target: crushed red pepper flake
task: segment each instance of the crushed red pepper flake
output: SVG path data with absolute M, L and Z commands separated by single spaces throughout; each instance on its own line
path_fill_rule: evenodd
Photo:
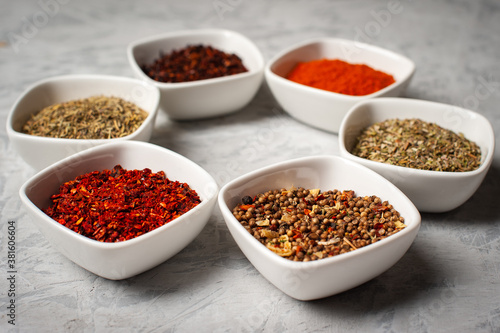
M 132 239 L 162 226 L 189 211 L 201 202 L 198 194 L 185 183 L 169 180 L 163 171 L 154 173 L 148 168 L 141 170 L 126 170 L 117 164 L 112 170 L 95 171 L 82 175 L 61 185 L 58 193 L 51 196 L 52 205 L 44 211 L 47 215 L 68 228 L 86 237 L 103 242 L 118 242 Z
M 255 208 L 255 205 L 241 205 L 240 208 L 244 210 L 248 210 L 250 208 Z
M 224 52 L 209 45 L 197 44 L 199 45 L 189 45 L 184 48 L 174 50 L 167 54 L 160 53 L 160 57 L 149 64 L 145 64 L 141 68 L 146 75 L 156 81 L 170 83 L 196 81 L 238 74 L 249 71 L 244 65 L 240 57 L 235 54 L 231 54 Z

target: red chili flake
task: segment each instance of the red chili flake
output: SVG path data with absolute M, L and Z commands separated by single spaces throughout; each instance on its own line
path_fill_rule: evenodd
M 323 200 L 325 197 L 323 194 L 318 195 L 315 199 L 315 201 Z
M 344 201 L 349 201 L 349 199 L 352 199 L 355 195 L 354 191 L 350 190 L 346 191 L 343 191 L 341 196 L 341 200 Z
M 295 229 L 291 231 L 294 233 L 293 238 L 295 239 L 304 237 L 302 235 L 302 234 L 299 230 Z
M 312 211 L 306 208 L 305 210 L 304 208 L 304 214 L 309 215 L 311 212 Z
M 155 60 L 153 63 L 144 65 L 141 68 L 145 74 L 154 80 L 161 82 L 168 82 L 170 83 L 195 81 L 237 74 L 248 71 L 238 56 L 234 54 L 226 53 L 211 46 L 200 45 L 189 45 L 183 49 L 174 50 L 168 54 L 164 54 L 160 51 L 160 58 Z
M 302 251 L 302 246 L 298 245 L 300 246 L 297 246 L 296 250 L 296 254 L 297 254 Z
M 374 229 L 377 230 L 384 228 L 384 224 L 382 223 L 377 223 L 374 225 Z
M 241 209 L 246 211 L 247 210 L 250 208 L 255 208 L 255 205 L 251 204 L 242 204 L 244 205 L 240 205 L 240 207 Z
M 96 171 L 79 176 L 73 180 L 64 183 L 57 194 L 51 196 L 52 206 L 45 210 L 45 213 L 61 224 L 78 233 L 90 238 L 103 242 L 117 242 L 131 239 L 155 229 L 169 222 L 185 213 L 200 203 L 200 199 L 196 192 L 190 188 L 188 184 L 169 180 L 163 171 L 152 173 L 150 169 L 138 170 L 125 170 L 119 164 L 111 170 Z
M 376 213 L 382 212 L 390 209 L 388 208 L 390 207 L 381 204 L 379 204 L 381 203 L 377 204 L 371 209 Z

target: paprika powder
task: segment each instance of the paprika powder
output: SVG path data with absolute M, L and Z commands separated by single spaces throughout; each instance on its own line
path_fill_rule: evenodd
M 150 169 L 138 170 L 125 170 L 119 164 L 111 170 L 96 171 L 85 174 L 63 184 L 60 188 L 58 193 L 51 196 L 52 206 L 43 211 L 49 216 L 66 227 L 86 237 L 103 242 L 119 242 L 134 238 L 160 227 L 182 215 L 196 206 L 201 202 L 196 192 L 190 188 L 188 184 L 169 180 L 163 171 L 152 173 Z
M 322 59 L 306 62 L 299 62 L 286 78 L 297 83 L 324 90 L 337 93 L 356 96 L 361 96 L 370 94 L 380 90 L 390 85 L 395 82 L 393 76 L 384 72 L 376 70 L 365 64 L 353 64 L 337 59 Z

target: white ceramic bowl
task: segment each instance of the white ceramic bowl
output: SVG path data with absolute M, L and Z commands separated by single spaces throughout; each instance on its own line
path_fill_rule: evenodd
M 134 141 L 121 141 L 91 148 L 62 160 L 41 171 L 26 182 L 20 189 L 20 196 L 31 217 L 32 221 L 52 244 L 56 248 L 65 256 L 82 267 L 102 277 L 115 280 L 128 278 L 152 268 L 173 256 L 194 240 L 207 223 L 216 202 L 218 188 L 213 178 L 198 165 L 177 153 L 149 143 Z M 117 163 L 127 170 L 150 168 L 154 173 L 163 170 L 169 179 L 187 183 L 191 188 L 197 192 L 202 202 L 185 214 L 161 227 L 133 239 L 115 243 L 104 243 L 83 236 L 63 226 L 44 213 L 42 209 L 49 207 L 51 195 L 57 193 L 61 184 L 80 175 L 97 170 L 112 169 Z
M 259 272 L 285 294 L 300 300 L 312 300 L 333 295 L 357 286 L 375 277 L 390 268 L 405 254 L 415 238 L 420 226 L 421 218 L 416 208 L 401 191 L 383 177 L 365 167 L 337 156 L 315 156 L 288 161 L 269 166 L 240 177 L 226 184 L 219 193 L 218 203 L 226 223 L 234 239 L 242 251 Z M 395 234 L 381 241 L 353 251 L 333 257 L 309 262 L 295 262 L 281 257 L 268 249 L 251 235 L 236 219 L 231 213 L 236 204 L 241 204 L 241 198 L 246 195 L 252 196 L 273 189 L 293 187 L 318 188 L 323 191 L 336 189 L 341 190 L 354 190 L 357 196 L 376 195 L 392 204 L 405 219 L 406 228 Z
M 148 141 L 151 137 L 159 105 L 159 93 L 158 89 L 139 80 L 114 76 L 94 75 L 69 75 L 49 78 L 38 82 L 29 87 L 16 101 L 9 114 L 7 121 L 7 133 L 13 146 L 23 159 L 37 171 L 63 158 L 88 148 L 98 145 L 115 141 L 130 140 Z M 22 133 L 22 128 L 31 115 L 50 105 L 67 101 L 91 97 L 97 95 L 113 96 L 122 98 L 137 105 L 149 114 L 145 121 L 134 133 L 121 138 L 94 140 L 72 139 L 53 138 L 30 135 Z
M 414 62 L 405 57 L 390 51 L 371 45 L 348 40 L 333 38 L 319 38 L 297 44 L 281 52 L 268 62 L 265 69 L 266 80 L 274 96 L 283 109 L 294 118 L 311 126 L 334 133 L 338 133 L 341 121 L 349 109 L 358 102 L 367 99 L 384 96 L 396 97 L 402 94 L 407 86 L 415 70 Z M 299 62 L 306 62 L 323 58 L 332 59 L 338 59 L 352 63 L 361 63 L 394 76 L 396 82 L 389 86 L 372 94 L 361 96 L 353 96 L 331 92 L 303 85 L 286 79 L 286 77 Z
M 139 40 L 130 44 L 127 51 L 129 62 L 136 76 L 159 88 L 161 93 L 161 107 L 172 120 L 191 120 L 219 116 L 239 110 L 249 103 L 256 93 L 262 83 L 264 66 L 264 61 L 261 53 L 254 43 L 246 37 L 234 31 L 215 29 L 208 29 L 204 30 L 193 30 L 172 32 Z M 152 79 L 142 71 L 141 66 L 151 63 L 160 56 L 160 51 L 166 54 L 172 51 L 184 48 L 188 46 L 202 44 L 206 46 L 211 46 L 227 53 L 233 53 L 241 58 L 248 71 L 244 73 L 216 78 L 189 82 L 169 83 L 159 82 Z
M 349 111 L 341 125 L 339 135 L 340 155 L 374 170 L 392 182 L 405 193 L 421 212 L 446 212 L 459 206 L 472 196 L 483 180 L 493 160 L 495 140 L 492 126 L 486 118 L 475 112 L 454 106 L 433 102 L 401 98 L 382 98 L 360 102 Z M 464 135 L 468 139 L 475 142 L 481 149 L 481 164 L 479 168 L 473 171 L 465 172 L 444 172 L 414 169 L 377 162 L 358 157 L 350 153 L 354 147 L 357 137 L 363 129 L 377 122 L 395 118 L 404 119 L 415 118 L 434 123 L 442 127 Z

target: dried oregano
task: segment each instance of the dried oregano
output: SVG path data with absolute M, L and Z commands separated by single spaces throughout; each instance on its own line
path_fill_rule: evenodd
M 457 134 L 450 130 L 444 129 L 436 124 L 423 121 L 419 119 L 390 119 L 372 125 L 365 129 L 358 138 L 352 153 L 357 156 L 371 160 L 399 166 L 425 170 L 459 172 L 476 170 L 480 165 L 481 151 L 477 144 L 466 139 L 462 133 Z

